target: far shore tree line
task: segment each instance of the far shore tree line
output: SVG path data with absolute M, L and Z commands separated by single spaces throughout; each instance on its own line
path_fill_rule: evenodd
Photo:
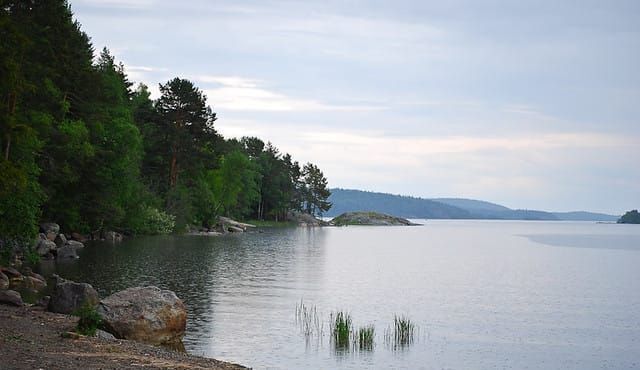
M 177 77 L 160 85 L 161 97 L 152 100 L 148 89 L 143 83 L 134 88 L 123 68 L 105 48 L 96 60 L 90 39 L 80 28 L 65 0 L 14 0 L 4 2 L 0 10 L 0 149 L 0 243 L 6 245 L 27 245 L 32 244 L 40 221 L 56 221 L 64 230 L 85 233 L 108 230 L 148 234 L 185 230 L 189 226 L 210 226 L 221 215 L 242 219 L 283 220 L 289 211 L 295 210 L 320 215 L 330 208 L 327 180 L 320 169 L 312 163 L 301 165 L 290 156 L 258 138 L 225 139 L 213 128 L 217 117 L 208 104 L 205 94 L 191 81 Z

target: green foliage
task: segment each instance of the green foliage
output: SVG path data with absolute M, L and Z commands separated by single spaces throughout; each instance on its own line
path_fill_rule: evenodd
M 330 316 L 330 328 L 334 345 L 336 349 L 348 349 L 353 329 L 352 319 L 349 313 L 340 311 Z
M 152 235 L 173 233 L 175 226 L 175 216 L 169 214 L 156 208 L 145 206 L 141 214 L 141 223 L 135 227 L 133 231 L 139 234 Z
M 151 100 L 148 88 L 142 84 L 134 91 L 123 67 L 105 47 L 94 61 L 94 51 L 89 38 L 74 19 L 67 0 L 31 1 L 7 0 L 0 8 L 0 123 L 0 240 L 1 252 L 17 249 L 27 251 L 34 238 L 38 221 L 57 221 L 65 231 L 92 232 L 108 229 L 147 234 L 165 233 L 184 230 L 191 224 L 210 225 L 221 215 L 239 218 L 283 220 L 290 209 L 323 213 L 326 208 L 326 180 L 315 166 L 309 167 L 305 180 L 299 164 L 273 146 L 255 138 L 225 140 L 213 129 L 216 117 L 202 91 L 189 80 L 175 78 L 160 86 L 161 97 L 156 101 Z
M 632 210 L 627 212 L 616 222 L 623 224 L 640 224 L 640 213 L 636 210 Z
M 309 163 L 304 166 L 302 173 L 304 177 L 305 190 L 303 198 L 307 212 L 313 215 L 319 214 L 320 216 L 331 208 L 331 203 L 327 201 L 331 193 L 328 188 L 328 182 L 319 168 L 311 163 Z
M 394 315 L 394 324 L 390 331 L 387 332 L 386 338 L 389 343 L 395 348 L 403 348 L 413 343 L 415 338 L 416 331 L 416 327 L 415 323 L 405 316 Z
M 240 218 L 244 218 L 250 214 L 252 205 L 259 199 L 259 186 L 258 188 L 259 175 L 257 165 L 250 160 L 248 156 L 237 150 L 229 153 L 221 158 L 220 163 L 220 168 L 209 172 L 208 182 L 212 191 L 213 205 L 212 212 L 214 217 L 220 215 L 225 215 Z
M 96 310 L 95 307 L 85 302 L 81 307 L 72 314 L 79 317 L 79 320 L 76 327 L 76 332 L 83 335 L 91 336 L 95 335 L 97 329 L 101 326 L 102 322 L 101 317 Z
M 374 345 L 375 329 L 374 325 L 367 325 L 369 326 L 360 327 L 357 332 L 355 339 L 357 346 L 360 350 L 372 350 Z
M 28 248 L 33 244 L 37 231 L 37 225 L 40 215 L 40 204 L 42 197 L 32 169 L 31 171 L 21 166 L 17 166 L 7 161 L 0 159 L 0 195 L 0 238 L 4 242 L 0 244 L 4 250 L 18 250 Z
M 29 247 L 25 253 L 24 256 L 27 262 L 31 265 L 36 265 L 40 262 L 41 258 L 39 254 L 36 251 Z

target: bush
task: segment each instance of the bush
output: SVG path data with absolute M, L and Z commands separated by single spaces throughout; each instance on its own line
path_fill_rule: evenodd
M 161 234 L 168 234 L 174 231 L 175 225 L 175 216 L 174 216 L 152 207 L 145 207 L 142 212 L 142 219 L 141 223 L 135 231 L 140 234 L 152 235 Z
M 83 335 L 93 336 L 102 323 L 102 319 L 96 310 L 94 306 L 90 305 L 89 303 L 85 303 L 81 308 L 74 312 L 74 315 L 80 317 L 76 328 L 76 332 Z

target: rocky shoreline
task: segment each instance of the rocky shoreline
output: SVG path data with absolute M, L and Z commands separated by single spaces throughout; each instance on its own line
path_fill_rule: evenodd
M 0 369 L 23 369 L 44 368 L 67 369 L 116 369 L 142 366 L 154 369 L 243 369 L 244 367 L 215 360 L 202 358 L 166 349 L 170 348 L 184 351 L 182 340 L 186 327 L 186 310 L 184 304 L 173 292 L 150 286 L 125 289 L 101 300 L 91 285 L 63 279 L 56 275 L 48 280 L 26 267 L 0 267 Z M 93 321 L 93 336 L 82 336 L 79 323 L 83 320 L 83 310 L 88 310 L 98 316 L 100 321 Z M 35 304 L 24 303 L 22 294 L 34 294 L 40 297 Z
M 202 369 L 227 370 L 248 369 L 244 366 L 191 355 L 129 340 L 99 338 L 76 335 L 64 335 L 75 328 L 78 319 L 72 316 L 47 312 L 42 308 L 35 306 L 14 307 L 0 304 L 0 368 L 8 370 L 45 369 L 94 369 L 113 370 L 127 368 L 162 369 Z

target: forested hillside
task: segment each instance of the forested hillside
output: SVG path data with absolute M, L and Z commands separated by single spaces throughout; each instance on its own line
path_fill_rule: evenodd
M 343 189 L 331 189 L 331 195 L 329 200 L 333 205 L 327 216 L 334 216 L 344 212 L 363 211 L 370 211 L 381 212 L 401 217 L 414 218 L 449 219 L 492 219 L 515 220 L 546 220 L 595 221 L 616 221 L 618 216 L 587 212 L 550 212 L 534 210 L 511 209 L 498 204 L 479 200 L 456 198 L 441 198 L 427 199 L 366 191 Z
M 258 138 L 224 139 L 215 129 L 216 116 L 203 92 L 191 81 L 176 77 L 160 86 L 161 96 L 153 101 L 145 84 L 134 85 L 127 77 L 124 67 L 105 49 L 94 60 L 94 50 L 89 38 L 75 20 L 65 0 L 5 0 L 0 10 L 0 146 L 2 153 L 0 160 L 0 243 L 5 246 L 29 246 L 33 241 L 40 221 L 56 221 L 64 230 L 85 233 L 113 230 L 134 233 L 158 233 L 183 230 L 190 225 L 209 225 L 220 215 L 235 217 L 280 220 L 292 209 L 318 214 L 329 209 L 327 181 L 321 170 L 311 163 L 301 165 L 290 156 Z
M 442 203 L 420 198 L 365 191 L 345 189 L 331 189 L 331 194 L 329 201 L 333 204 L 326 216 L 335 216 L 345 212 L 364 211 L 373 211 L 406 218 L 426 218 L 449 219 L 463 219 L 472 218 L 471 213 L 463 209 Z

